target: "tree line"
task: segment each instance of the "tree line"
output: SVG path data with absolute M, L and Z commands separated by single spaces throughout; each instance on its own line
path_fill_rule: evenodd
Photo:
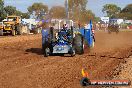
M 85 22 L 85 23 L 89 21 L 90 19 L 94 20 L 95 16 L 95 15 L 91 10 L 87 10 L 86 7 L 88 0 L 68 0 L 68 8 L 65 7 L 67 7 L 67 3 L 65 1 L 64 6 L 54 6 L 49 9 L 48 6 L 42 3 L 35 3 L 31 6 L 30 6 L 27 8 L 29 13 L 31 14 L 29 15 L 35 14 L 36 18 L 44 18 L 43 16 L 47 15 L 46 14 L 50 15 L 50 18 L 59 19 L 63 19 L 67 18 L 67 11 L 69 15 L 69 19 L 71 19 L 78 22 Z
M 24 13 L 16 9 L 16 7 L 12 6 L 8 5 L 10 6 L 4 6 L 4 0 L 0 0 L 0 21 L 1 21 L 8 15 L 15 15 L 22 16 L 22 18 L 29 18 L 30 16 L 27 11 L 27 13 Z
M 47 15 L 51 17 L 49 18 L 59 19 L 63 19 L 67 18 L 66 7 L 66 3 L 65 1 L 64 6 L 54 6 L 49 9 L 49 8 L 46 4 L 42 3 L 34 3 L 26 9 L 29 11 L 26 13 L 24 13 L 16 9 L 16 7 L 12 6 L 4 6 L 4 1 L 2 0 L 0 0 L 0 20 L 2 20 L 8 15 L 15 15 L 22 16 L 22 18 L 30 18 L 31 14 L 32 15 L 37 19 L 42 19 L 46 17 Z M 68 9 L 69 15 L 69 19 L 71 19 L 75 21 L 82 22 L 87 22 L 91 19 L 93 19 L 94 21 L 95 15 L 91 10 L 87 10 L 86 7 L 88 0 L 69 0 L 68 7 L 69 7 Z
M 30 6 L 27 8 L 28 12 L 24 13 L 16 9 L 16 7 L 12 6 L 8 5 L 10 6 L 4 6 L 4 1 L 2 0 L 0 0 L 0 21 L 4 19 L 7 15 L 15 15 L 22 16 L 22 18 L 30 18 L 31 15 L 33 15 L 35 19 L 43 19 L 47 17 L 48 15 L 50 18 L 59 19 L 63 19 L 67 18 L 66 8 L 67 4 L 65 1 L 64 6 L 54 6 L 49 9 L 48 5 L 47 5 L 43 3 L 34 3 Z M 88 2 L 88 0 L 67 0 L 69 1 L 68 6 L 69 8 L 67 10 L 69 15 L 69 19 L 71 19 L 78 22 L 85 23 L 89 22 L 90 19 L 95 21 L 98 20 L 98 19 L 92 11 L 87 9 L 86 6 Z M 118 6 L 114 4 L 107 4 L 103 6 L 102 11 L 102 12 L 107 14 L 108 17 L 113 18 L 119 18 L 128 19 L 132 19 L 132 4 L 127 5 L 126 7 L 122 9 Z
M 127 6 L 122 9 L 120 9 L 122 8 L 114 4 L 107 4 L 103 6 L 102 12 L 107 14 L 108 17 L 113 18 L 121 18 L 127 20 L 132 20 L 132 4 L 128 4 Z

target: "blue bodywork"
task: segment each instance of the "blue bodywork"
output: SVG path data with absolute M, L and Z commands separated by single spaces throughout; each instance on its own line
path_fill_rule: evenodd
M 49 29 L 42 29 L 42 44 L 43 44 L 48 41 L 49 36 L 50 37 L 49 33 Z
M 92 21 L 90 19 L 90 28 L 89 29 L 81 28 L 79 31 L 84 37 L 87 42 L 88 46 L 91 47 L 93 46 L 93 40 L 92 27 Z

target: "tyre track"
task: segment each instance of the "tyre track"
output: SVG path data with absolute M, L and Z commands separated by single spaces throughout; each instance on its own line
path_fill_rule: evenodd
M 50 65 L 54 64 L 55 66 L 55 62 L 57 65 L 60 61 L 61 63 L 67 61 L 67 59 L 62 59 L 60 56 L 57 61 L 56 59 L 55 61 L 54 57 L 50 58 L 52 61 L 49 63 L 48 64 L 49 60 L 41 60 L 34 63 L 29 64 L 29 62 L 27 65 L 18 67 L 14 69 L 13 70 L 13 66 L 12 68 L 11 66 L 12 70 L 10 70 L 3 72 L 0 76 L 4 76 L 3 75 L 12 73 L 19 70 L 31 67 L 35 65 L 42 64 L 43 63 L 46 67 L 46 65 Z M 48 57 L 47 59 L 49 59 Z

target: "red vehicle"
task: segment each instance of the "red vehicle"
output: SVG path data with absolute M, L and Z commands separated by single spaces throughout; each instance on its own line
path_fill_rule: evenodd
M 132 25 L 128 26 L 130 28 L 128 29 L 132 29 Z

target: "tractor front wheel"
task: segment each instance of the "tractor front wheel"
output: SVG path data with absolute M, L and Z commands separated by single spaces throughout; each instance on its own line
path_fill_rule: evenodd
M 42 44 L 42 50 L 45 57 L 48 57 L 51 53 L 52 55 L 53 48 L 52 50 L 52 45 L 48 42 L 46 42 Z
M 49 48 L 45 48 L 44 52 L 44 56 L 47 57 L 49 56 L 50 50 Z
M 75 49 L 73 48 L 72 47 L 70 53 L 72 57 L 75 56 L 76 52 L 75 54 Z

